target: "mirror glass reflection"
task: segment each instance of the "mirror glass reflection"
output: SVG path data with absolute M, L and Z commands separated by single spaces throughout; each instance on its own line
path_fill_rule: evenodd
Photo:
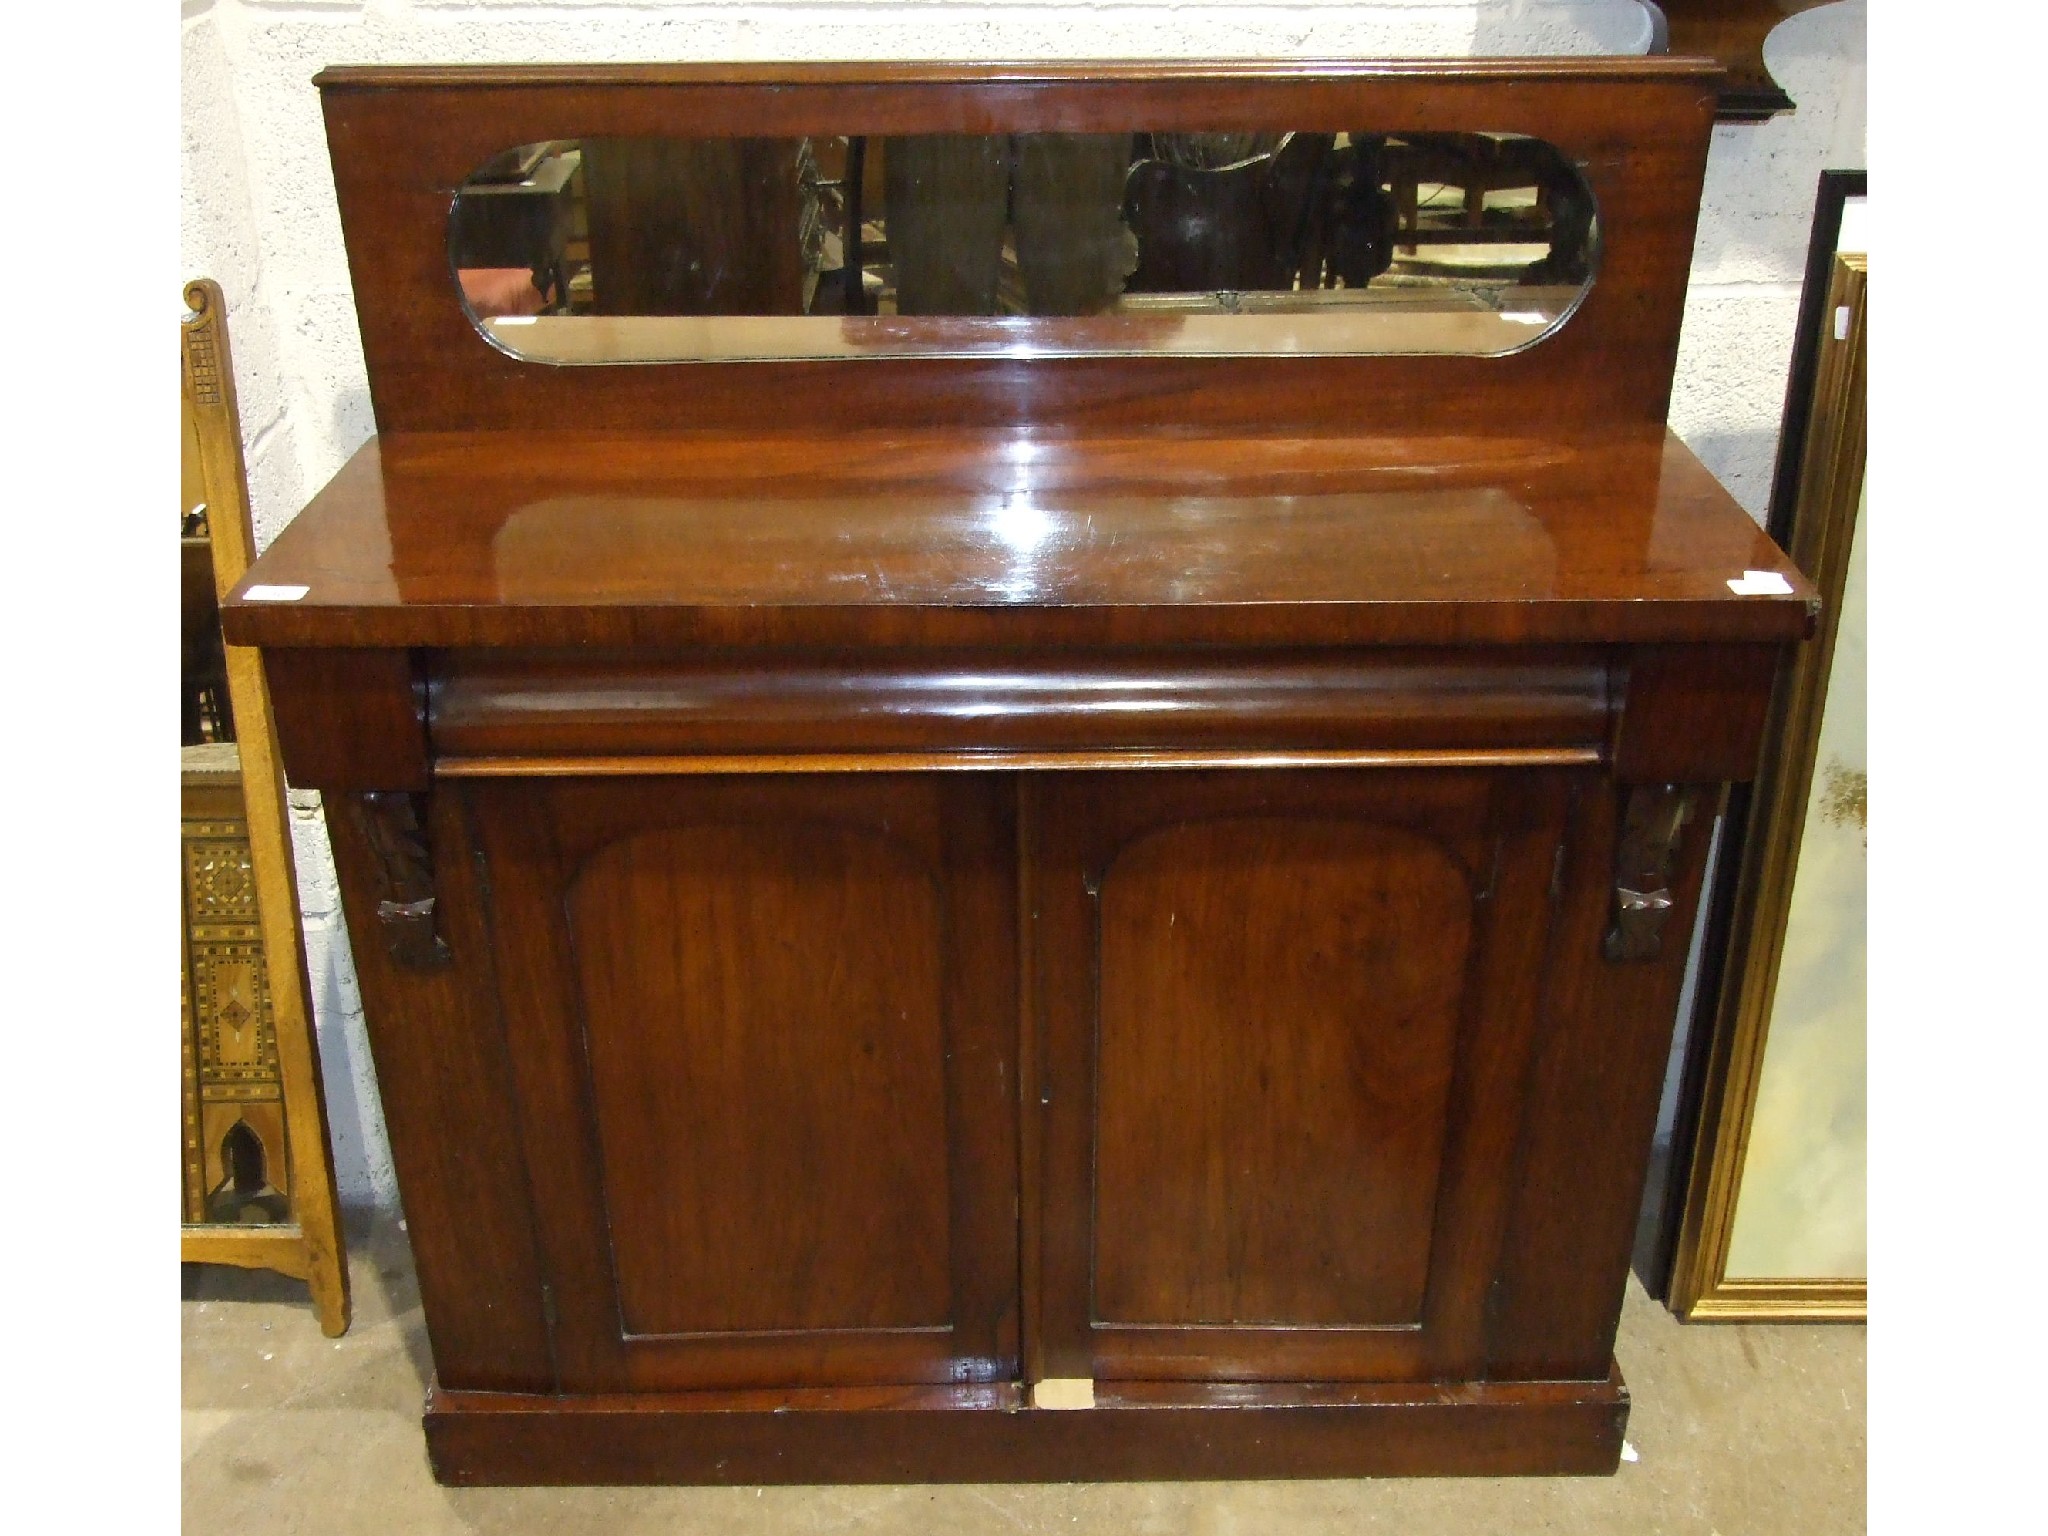
M 520 145 L 477 168 L 453 200 L 448 239 L 458 293 L 480 332 L 513 355 L 547 363 L 592 363 L 910 355 L 1504 353 L 1529 344 L 1560 324 L 1593 278 L 1598 242 L 1597 214 L 1583 177 L 1548 143 L 1517 135 L 1220 132 L 808 138 L 591 138 Z

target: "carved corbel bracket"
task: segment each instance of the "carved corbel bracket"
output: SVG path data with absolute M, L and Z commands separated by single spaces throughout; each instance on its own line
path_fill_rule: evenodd
M 1671 871 L 1682 829 L 1691 818 L 1694 805 L 1694 790 L 1674 784 L 1635 785 L 1629 789 L 1615 864 L 1614 917 L 1602 948 L 1608 961 L 1650 960 L 1661 953 L 1663 931 L 1673 900 L 1670 888 Z
M 448 966 L 452 954 L 435 927 L 436 895 L 431 855 L 422 827 L 424 795 L 403 791 L 366 791 L 355 796 L 355 811 L 377 859 L 384 894 L 376 905 L 376 917 L 393 961 L 410 969 L 427 970 Z

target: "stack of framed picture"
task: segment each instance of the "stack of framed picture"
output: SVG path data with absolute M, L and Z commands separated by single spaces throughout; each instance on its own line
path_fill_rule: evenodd
M 1636 1267 L 1648 1287 L 1684 1318 L 1733 1320 L 1860 1319 L 1867 1317 L 1865 1060 L 1867 805 L 1864 498 L 1867 269 L 1859 218 L 1867 179 L 1862 171 L 1823 174 L 1771 503 L 1770 531 L 1824 596 L 1819 630 L 1781 676 L 1761 774 L 1729 798 L 1703 934 L 1693 1011 L 1683 1027 L 1672 1092 L 1675 1133 L 1667 1177 L 1652 1182 Z

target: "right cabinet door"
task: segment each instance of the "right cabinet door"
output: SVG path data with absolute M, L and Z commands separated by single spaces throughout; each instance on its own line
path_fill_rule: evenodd
M 1486 1297 L 1497 1267 L 1574 775 L 1570 770 L 1322 770 L 1060 776 L 1026 785 L 1032 1046 L 1038 1114 L 1037 1337 L 1033 1374 L 1106 1380 L 1397 1381 L 1470 1378 L 1484 1373 Z

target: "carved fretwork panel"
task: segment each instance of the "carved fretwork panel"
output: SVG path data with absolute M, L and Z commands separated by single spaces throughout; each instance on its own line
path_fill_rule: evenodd
M 239 787 L 226 774 L 221 788 L 188 789 L 181 848 L 185 941 L 184 968 L 183 1219 L 188 1222 L 269 1224 L 290 1221 L 290 1177 L 277 1040 L 246 823 L 239 814 Z
M 424 830 L 424 797 L 405 791 L 369 791 L 356 796 L 355 809 L 377 858 L 381 888 L 375 914 L 393 960 L 411 969 L 434 969 L 450 963 L 450 950 L 436 930 L 436 896 L 431 855 Z
M 1663 931 L 1673 902 L 1669 881 L 1681 831 L 1693 814 L 1694 792 L 1684 785 L 1637 785 L 1628 791 L 1622 830 L 1616 854 L 1613 922 L 1605 938 L 1604 953 L 1610 961 L 1652 960 L 1661 953 Z

